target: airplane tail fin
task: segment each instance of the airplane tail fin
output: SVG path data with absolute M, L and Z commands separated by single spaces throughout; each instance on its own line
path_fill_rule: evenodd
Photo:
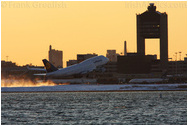
M 57 71 L 58 69 L 47 60 L 45 59 L 42 60 L 47 72 L 47 73 Z

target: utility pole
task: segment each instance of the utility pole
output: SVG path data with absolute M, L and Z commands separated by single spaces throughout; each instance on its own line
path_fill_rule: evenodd
M 179 52 L 180 60 L 181 62 L 181 53 L 183 52 Z
M 177 52 L 175 52 L 176 56 L 176 77 L 177 75 Z
M 8 63 L 8 57 L 10 56 L 6 56 L 6 59 Z
M 175 52 L 175 61 L 177 61 L 177 52 Z

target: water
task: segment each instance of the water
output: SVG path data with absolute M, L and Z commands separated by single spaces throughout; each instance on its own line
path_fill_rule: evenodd
M 82 125 L 86 124 L 90 125 L 92 124 L 109 125 L 113 124 L 120 125 L 127 125 L 148 124 L 152 125 L 153 124 L 157 125 L 161 124 L 177 124 L 181 125 L 182 124 L 187 125 L 187 91 L 153 91 L 151 92 L 72 92 L 40 93 L 2 93 L 1 98 L 1 124 L 7 124 L 5 125 L 14 124 L 31 124 L 29 125 L 35 124 L 42 125 L 49 124 L 53 125 L 64 124 L 70 124 L 72 125 L 77 124 Z

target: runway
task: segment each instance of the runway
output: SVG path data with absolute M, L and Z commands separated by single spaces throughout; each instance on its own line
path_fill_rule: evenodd
M 187 84 L 120 84 L 113 85 L 95 84 L 77 84 L 71 85 L 71 84 L 69 85 L 64 85 L 46 86 L 28 87 L 1 87 L 1 91 L 2 93 L 7 92 L 57 92 L 64 92 L 71 91 L 69 92 L 76 91 L 74 92 L 79 91 L 116 91 L 170 91 L 174 90 L 181 91 L 186 91 L 187 89 Z

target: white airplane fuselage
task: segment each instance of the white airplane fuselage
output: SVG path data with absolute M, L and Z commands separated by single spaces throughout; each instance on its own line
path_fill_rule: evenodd
M 60 69 L 56 71 L 47 73 L 46 76 L 49 77 L 61 77 L 74 75 L 79 74 L 85 74 L 92 71 L 98 67 L 99 66 L 101 66 L 105 64 L 109 61 L 109 59 L 101 55 L 102 56 L 98 56 L 90 58 L 80 63 L 64 68 Z

